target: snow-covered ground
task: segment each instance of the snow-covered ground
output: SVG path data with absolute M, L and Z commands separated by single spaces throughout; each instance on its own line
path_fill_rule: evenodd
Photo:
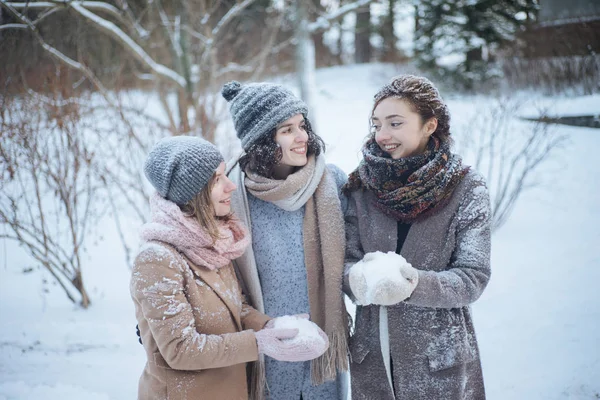
M 538 400 L 600 398 L 600 347 L 595 344 L 600 338 L 600 213 L 600 187 L 597 175 L 600 171 L 600 129 L 556 126 L 570 141 L 540 172 L 546 185 L 523 194 L 508 222 L 493 237 L 491 283 L 482 297 L 473 307 L 480 346 L 488 397 L 493 400 L 516 399 Z M 142 347 L 137 343 L 133 307 L 128 290 L 129 273 L 112 221 L 106 220 L 95 229 L 104 238 L 95 246 L 90 246 L 84 273 L 93 303 L 89 310 L 81 310 L 69 303 L 56 286 L 42 283 L 39 272 L 24 274 L 23 269 L 34 264 L 14 242 L 0 242 L 0 399 L 87 399 L 94 400 L 135 398 L 138 378 L 145 361 Z M 318 130 L 329 145 L 328 159 L 348 172 L 357 165 L 360 147 L 368 128 L 368 116 L 374 91 L 394 73 L 377 65 L 332 68 L 318 71 Z M 597 114 L 600 109 L 600 95 L 582 98 L 564 98 L 538 99 L 559 112 L 577 111 Z M 448 97 L 454 121 L 461 121 L 487 98 Z M 129 226 L 126 234 L 134 239 L 137 226 Z

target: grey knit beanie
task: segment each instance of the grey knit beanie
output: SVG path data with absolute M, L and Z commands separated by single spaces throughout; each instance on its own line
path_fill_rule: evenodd
M 302 114 L 306 117 L 308 113 L 308 106 L 288 89 L 281 85 L 270 83 L 252 83 L 243 85 L 236 81 L 231 81 L 223 86 L 221 93 L 230 104 L 230 111 L 238 137 L 244 150 L 248 150 L 257 140 L 273 131 L 277 125 L 297 114 Z
M 211 143 L 198 137 L 182 136 L 175 136 L 161 139 L 152 148 L 145 163 L 144 171 L 146 176 L 161 196 L 179 205 L 183 205 L 187 203 L 200 193 L 213 175 L 215 171 L 224 160 L 218 149 Z

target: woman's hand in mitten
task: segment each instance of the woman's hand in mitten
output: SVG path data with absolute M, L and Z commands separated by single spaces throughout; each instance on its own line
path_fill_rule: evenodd
M 379 281 L 373 292 L 373 304 L 375 304 L 387 306 L 396 304 L 409 298 L 414 290 L 418 282 L 418 271 L 406 262 L 399 265 L 400 279 L 391 279 L 387 278 Z
M 318 325 L 313 322 L 309 322 L 315 326 L 315 328 L 318 332 L 318 334 L 322 340 L 322 342 L 317 341 L 313 340 L 305 340 L 291 339 L 297 343 L 295 343 L 296 347 L 294 353 L 296 359 L 288 361 L 307 361 L 312 360 L 319 357 L 324 354 L 327 350 L 329 346 L 329 340 L 327 335 Z
M 350 267 L 348 274 L 349 284 L 350 288 L 355 299 L 355 303 L 358 305 L 368 305 L 367 298 L 367 281 L 362 267 L 363 261 L 359 261 L 359 262 Z
M 289 358 L 294 358 L 294 346 L 292 346 L 290 341 L 284 341 L 295 338 L 300 330 L 296 329 L 285 329 L 270 328 L 266 329 L 263 329 L 255 333 L 259 354 L 263 354 L 280 361 L 296 361 Z
M 410 286 L 410 293 L 408 297 L 410 297 L 410 296 L 416 287 L 418 283 L 419 277 L 418 270 L 415 268 L 410 264 L 405 264 L 407 265 L 402 265 L 400 268 L 400 272 L 403 277 L 407 280 Z

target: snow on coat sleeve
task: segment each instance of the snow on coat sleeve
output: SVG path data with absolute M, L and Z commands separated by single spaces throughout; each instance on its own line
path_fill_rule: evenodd
M 468 190 L 466 190 L 456 215 L 457 221 L 455 248 L 447 269 L 440 272 L 419 270 L 419 282 L 412 295 L 406 302 L 417 306 L 441 308 L 457 308 L 467 306 L 478 299 L 487 285 L 491 275 L 490 263 L 491 241 L 491 210 L 489 194 L 482 176 L 473 177 Z
M 218 335 L 202 334 L 197 331 L 192 308 L 184 293 L 184 266 L 170 254 L 161 254 L 161 257 L 151 256 L 144 262 L 136 261 L 133 272 L 132 287 L 132 294 L 149 326 L 160 353 L 170 367 L 179 370 L 198 370 L 223 367 L 258 360 L 258 352 L 254 332 L 249 330 Z

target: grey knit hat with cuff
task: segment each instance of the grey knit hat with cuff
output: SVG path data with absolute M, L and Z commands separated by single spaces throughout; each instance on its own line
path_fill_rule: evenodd
M 281 85 L 270 83 L 252 83 L 244 85 L 236 81 L 231 81 L 223 86 L 221 93 L 230 104 L 230 111 L 238 137 L 244 150 L 248 150 L 256 141 L 273 131 L 277 125 L 298 114 L 302 114 L 306 117 L 308 113 L 308 107 L 304 102 L 294 95 L 292 91 Z
M 186 204 L 202 191 L 219 166 L 224 160 L 218 149 L 211 143 L 198 137 L 184 136 L 175 136 L 161 139 L 152 148 L 145 163 L 144 171 L 146 176 L 161 196 L 179 205 Z

